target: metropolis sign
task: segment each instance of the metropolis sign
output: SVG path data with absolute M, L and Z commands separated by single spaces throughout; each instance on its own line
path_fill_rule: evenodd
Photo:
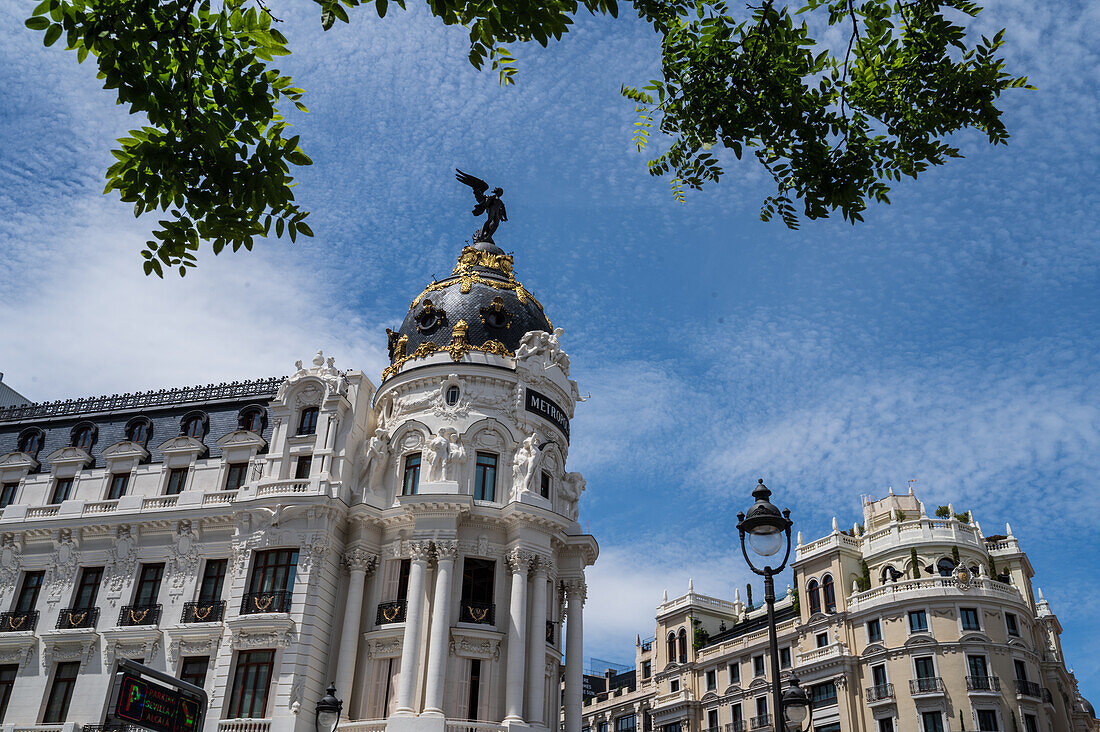
M 528 388 L 525 395 L 525 405 L 526 411 L 536 414 L 555 425 L 562 433 L 568 442 L 569 436 L 569 422 L 565 412 L 553 401 L 542 394 Z

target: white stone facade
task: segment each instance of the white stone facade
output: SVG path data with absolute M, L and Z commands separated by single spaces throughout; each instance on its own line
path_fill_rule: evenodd
M 584 478 L 566 470 L 568 421 L 579 398 L 557 330 L 526 335 L 518 353 L 454 348 L 397 363 L 377 389 L 362 372 L 340 370 L 320 354 L 286 379 L 0 410 L 0 611 L 0 682 L 3 731 L 70 730 L 104 721 L 108 686 L 118 658 L 136 659 L 176 676 L 206 657 L 207 732 L 313 732 L 315 705 L 333 679 L 344 704 L 343 728 L 354 731 L 543 728 L 558 724 L 560 683 L 565 675 L 571 732 L 580 732 L 583 572 L 597 558 L 596 542 L 581 532 L 576 516 Z M 529 390 L 545 401 L 531 410 Z M 71 691 L 64 706 L 55 690 Z

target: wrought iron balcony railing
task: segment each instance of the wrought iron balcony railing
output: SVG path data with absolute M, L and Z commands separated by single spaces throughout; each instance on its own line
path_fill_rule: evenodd
M 966 676 L 966 682 L 968 691 L 1000 691 L 1000 678 L 987 676 Z
M 920 677 L 910 681 L 910 689 L 912 694 L 920 694 L 943 693 L 943 686 L 941 677 Z
M 155 625 L 159 624 L 162 608 L 161 604 L 153 604 L 151 605 L 137 605 L 125 606 L 121 609 L 118 621 L 118 626 L 136 626 Z
M 26 612 L 10 612 L 0 613 L 0 632 L 8 632 L 31 631 L 36 629 L 39 617 L 39 611 L 33 610 Z
M 1017 679 L 1015 682 L 1017 695 L 1027 696 L 1037 698 L 1041 698 L 1043 688 L 1037 683 L 1025 680 Z
M 288 613 L 291 607 L 292 593 L 283 590 L 266 592 L 250 593 L 244 595 L 239 614 L 276 613 Z
M 92 608 L 70 608 L 62 610 L 59 614 L 56 626 L 59 629 L 95 628 L 99 615 L 99 608 Z
M 758 729 L 768 727 L 771 722 L 771 716 L 766 714 L 750 718 L 750 729 Z
M 181 619 L 181 623 L 191 623 L 214 622 L 223 620 L 225 612 L 226 602 L 223 600 L 207 601 L 191 602 L 185 603 Z
M 866 688 L 866 699 L 868 703 L 893 699 L 895 696 L 894 688 L 892 683 L 884 683 Z
M 728 723 L 724 726 L 724 732 L 744 732 L 745 728 L 744 720 L 739 720 L 734 722 Z
M 494 625 L 495 621 L 495 605 L 491 603 L 479 603 L 463 601 L 461 604 L 459 622 Z
M 404 622 L 406 617 L 406 599 L 397 600 L 380 603 L 377 608 L 376 623 L 378 625 L 397 623 Z

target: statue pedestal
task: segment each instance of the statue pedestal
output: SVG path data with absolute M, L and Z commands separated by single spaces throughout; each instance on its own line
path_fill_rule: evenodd
M 417 491 L 417 495 L 459 495 L 460 493 L 458 482 L 454 480 L 445 480 L 433 482 L 420 482 Z

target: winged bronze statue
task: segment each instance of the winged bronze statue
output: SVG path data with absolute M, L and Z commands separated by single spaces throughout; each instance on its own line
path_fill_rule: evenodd
M 484 242 L 496 245 L 492 237 L 500 223 L 508 220 L 505 206 L 501 198 L 504 189 L 498 187 L 494 188 L 490 195 L 486 195 L 489 186 L 485 181 L 456 168 L 456 179 L 463 184 L 469 186 L 472 190 L 476 200 L 476 204 L 472 211 L 473 215 L 478 216 L 484 213 L 488 217 L 481 228 L 474 234 L 473 243 Z

